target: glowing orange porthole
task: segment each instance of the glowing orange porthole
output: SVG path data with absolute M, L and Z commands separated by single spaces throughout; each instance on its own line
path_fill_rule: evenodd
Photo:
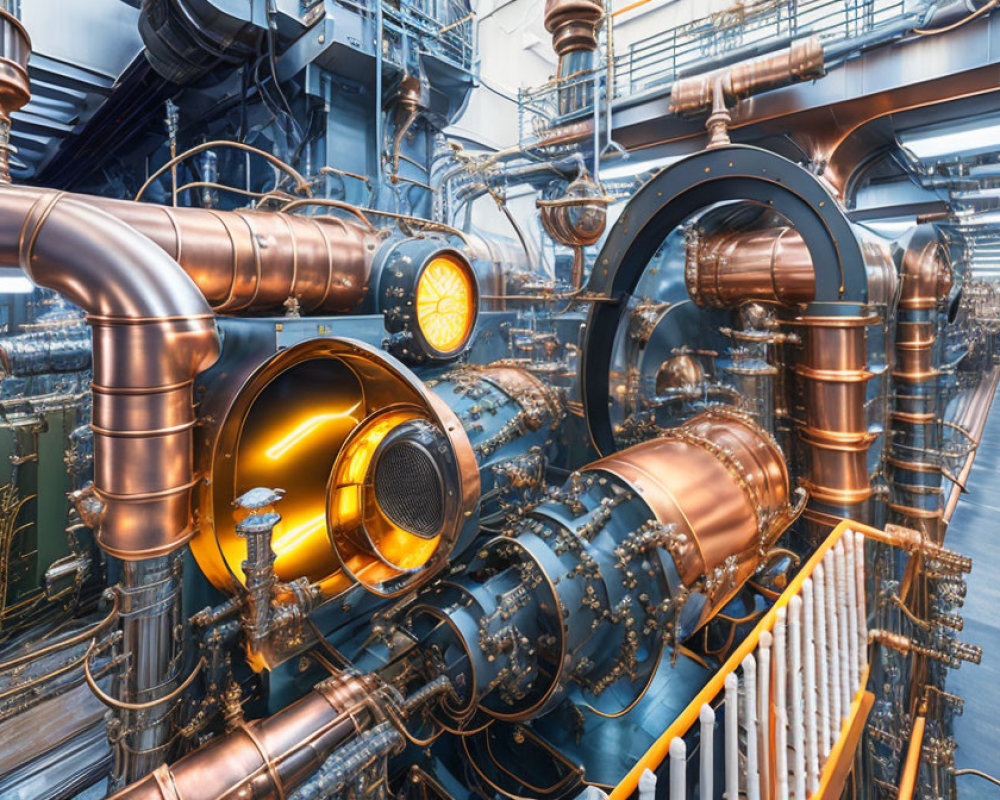
M 418 280 L 416 292 L 416 307 L 417 321 L 421 334 L 429 346 L 439 354 L 447 355 L 463 348 L 471 335 L 476 320 L 477 306 L 474 279 L 468 264 L 449 254 L 434 257 L 425 267 Z
M 473 337 L 479 313 L 479 289 L 476 274 L 470 261 L 459 251 L 442 245 L 439 240 L 421 238 L 400 241 L 387 255 L 379 270 L 377 307 L 383 314 L 385 327 L 390 336 L 383 344 L 384 348 L 397 357 L 409 363 L 450 360 L 459 356 L 468 348 Z

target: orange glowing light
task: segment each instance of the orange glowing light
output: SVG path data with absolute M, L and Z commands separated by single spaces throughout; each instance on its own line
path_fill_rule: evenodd
M 326 528 L 326 517 L 324 513 L 293 529 L 286 532 L 274 541 L 273 549 L 277 555 L 295 547 L 311 536 Z
M 360 401 L 346 411 L 319 414 L 311 417 L 293 429 L 290 433 L 266 450 L 266 455 L 272 459 L 279 459 L 286 453 L 322 425 L 332 421 L 348 419 L 357 425 L 357 419 L 352 415 L 361 405 Z
M 441 255 L 430 261 L 421 274 L 416 288 L 416 310 L 419 329 L 429 345 L 441 353 L 451 353 L 460 348 L 467 342 L 475 322 L 476 312 L 476 294 L 472 275 L 469 266 L 453 256 Z

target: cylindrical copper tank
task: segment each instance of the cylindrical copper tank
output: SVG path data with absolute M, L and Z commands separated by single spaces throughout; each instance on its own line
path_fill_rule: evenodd
M 770 435 L 744 414 L 717 408 L 698 415 L 662 437 L 611 455 L 588 466 L 585 470 L 611 472 L 637 488 L 660 522 L 677 525 L 685 533 L 684 544 L 672 553 L 680 578 L 689 585 L 735 556 L 744 579 L 759 565 L 759 549 L 767 546 L 784 527 L 780 524 L 789 503 L 789 479 L 783 455 Z

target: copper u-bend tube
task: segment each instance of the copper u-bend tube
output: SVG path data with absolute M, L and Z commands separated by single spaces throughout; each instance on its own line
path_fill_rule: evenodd
M 126 225 L 89 204 L 57 192 L 8 186 L 0 188 L 0 263 L 19 265 L 36 284 L 54 290 L 86 312 L 93 331 L 93 419 L 95 462 L 94 487 L 103 504 L 98 541 L 108 553 L 131 561 L 169 553 L 183 544 L 192 534 L 190 500 L 193 482 L 192 431 L 195 421 L 191 387 L 196 374 L 212 364 L 220 351 L 212 312 L 195 283 L 159 248 Z

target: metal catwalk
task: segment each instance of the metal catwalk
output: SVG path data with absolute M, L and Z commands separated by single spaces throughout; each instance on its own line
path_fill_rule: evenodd
M 1000 706 L 1000 619 L 997 614 L 1000 603 L 1000 587 L 991 568 L 1000 562 L 1000 539 L 986 534 L 1000 513 L 1000 418 L 995 398 L 967 484 L 968 493 L 958 505 L 948 530 L 948 545 L 973 558 L 974 566 L 967 579 L 968 592 L 963 610 L 965 625 L 963 635 L 983 645 L 983 659 L 980 665 L 965 665 L 949 677 L 949 691 L 966 699 L 963 714 L 955 719 L 955 736 L 958 746 L 955 754 L 956 768 L 961 769 L 977 769 L 994 773 L 998 762 L 996 742 L 994 736 L 997 710 Z M 965 798 L 1000 797 L 1000 788 L 973 776 L 964 776 L 958 781 L 959 796 Z

